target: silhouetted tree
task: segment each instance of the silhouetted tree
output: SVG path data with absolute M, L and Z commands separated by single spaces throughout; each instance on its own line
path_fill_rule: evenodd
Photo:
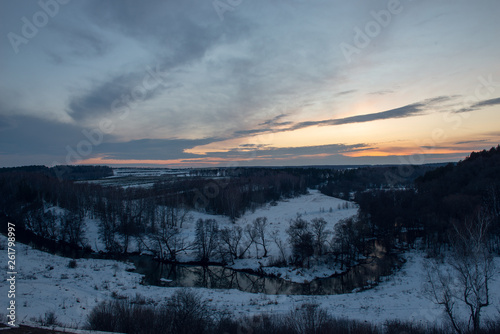
M 266 233 L 268 232 L 266 231 L 267 225 L 267 218 L 265 217 L 258 217 L 260 218 L 256 218 L 253 222 L 252 228 L 254 229 L 255 238 L 254 242 L 262 247 L 264 251 L 263 257 L 267 257 L 268 251 L 267 249 L 268 241 Z
M 324 253 L 324 248 L 325 250 L 327 240 L 331 232 L 326 229 L 327 223 L 323 218 L 314 218 L 311 223 L 311 227 L 314 238 L 313 244 L 314 248 L 315 255 L 322 256 Z
M 449 319 L 457 333 L 463 333 L 473 330 L 476 334 L 480 329 L 481 323 L 480 318 L 482 309 L 490 305 L 490 298 L 489 283 L 494 274 L 494 267 L 493 258 L 487 246 L 488 231 L 490 222 L 489 216 L 480 214 L 474 221 L 467 221 L 461 226 L 455 225 L 451 243 L 453 248 L 449 262 L 453 270 L 447 273 L 443 273 L 438 266 L 433 266 L 428 272 L 428 277 L 430 284 L 430 291 L 436 303 L 442 305 Z M 457 314 L 456 306 L 457 302 L 462 304 L 468 310 L 469 318 L 468 322 L 462 322 Z
M 200 261 L 205 262 L 209 262 L 215 253 L 217 249 L 218 245 L 218 226 L 217 222 L 213 219 L 199 219 L 196 224 L 196 229 L 195 246 L 198 252 L 199 257 Z
M 310 231 L 309 222 L 303 219 L 300 216 L 290 222 L 290 226 L 287 230 L 287 234 L 289 235 L 289 239 L 292 246 L 292 250 L 294 259 L 294 263 L 302 266 L 306 260 L 310 260 L 308 258 L 314 254 L 314 244 L 313 246 L 314 238 L 312 232 Z

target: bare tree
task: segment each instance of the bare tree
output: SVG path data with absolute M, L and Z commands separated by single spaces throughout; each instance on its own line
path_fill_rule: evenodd
M 117 226 L 117 222 L 116 215 L 112 214 L 106 214 L 100 219 L 99 230 L 99 235 L 104 244 L 107 251 L 118 252 L 121 248 L 119 244 L 116 240 Z
M 364 247 L 357 225 L 358 221 L 355 217 L 350 217 L 342 220 L 337 223 L 334 228 L 334 236 L 331 241 L 330 246 L 330 251 L 335 257 L 335 261 L 340 261 L 342 270 L 346 266 L 352 265 L 359 259 L 361 247 Z
M 240 214 L 241 207 L 242 207 L 241 203 L 242 199 L 241 190 L 235 185 L 231 185 L 221 191 L 221 195 L 221 199 L 225 199 L 225 205 L 227 209 L 228 214 L 232 222 L 235 223 L 237 218 Z
M 248 250 L 252 244 L 255 244 L 256 246 L 256 257 L 258 257 L 258 247 L 256 243 L 257 237 L 258 239 L 257 232 L 253 227 L 253 225 L 249 224 L 245 226 L 244 233 L 246 238 L 247 244 L 246 250 L 247 249 Z
M 156 253 L 158 253 L 161 259 L 166 260 L 173 261 L 177 261 L 177 255 L 182 252 L 193 249 L 193 245 L 187 241 L 186 237 L 182 235 L 180 229 L 176 227 L 173 227 L 165 223 L 159 225 L 159 229 L 151 234 L 153 241 L 154 239 L 157 247 Z
M 314 254 L 313 241 L 313 235 L 310 229 L 310 225 L 308 221 L 304 220 L 298 215 L 296 219 L 290 221 L 290 226 L 286 231 L 289 236 L 289 240 L 292 246 L 293 253 L 295 265 L 296 264 L 303 266 L 305 261 L 308 260 L 308 267 L 309 265 L 309 258 Z
M 217 248 L 218 234 L 218 226 L 217 222 L 213 219 L 199 219 L 196 224 L 196 229 L 195 246 L 198 252 L 200 260 L 203 262 L 208 262 L 214 254 Z
M 162 206 L 155 210 L 154 217 L 158 218 L 158 220 L 153 220 L 147 234 L 149 240 L 153 240 L 153 246 L 149 245 L 147 241 L 143 237 L 138 237 L 139 243 L 158 257 L 163 260 L 173 261 L 177 261 L 177 255 L 183 252 L 194 249 L 195 245 L 192 243 L 188 242 L 187 237 L 182 234 L 182 224 L 187 220 L 191 219 L 188 215 L 188 210 Z
M 236 225 L 231 228 L 224 228 L 219 231 L 219 236 L 221 244 L 220 246 L 220 250 L 222 258 L 227 261 L 229 257 L 234 263 L 234 260 L 240 257 L 238 253 L 242 239 L 243 235 L 243 229 L 239 226 Z
M 329 236 L 332 233 L 326 229 L 327 222 L 322 218 L 314 218 L 311 222 L 311 226 L 314 239 L 314 251 L 316 255 L 320 256 L 324 254 L 325 245 Z
M 285 250 L 286 246 L 282 239 L 280 238 L 279 237 L 279 232 L 276 230 L 271 233 L 271 236 L 274 242 L 278 248 L 280 252 L 281 262 L 286 265 L 287 263 L 286 254 Z
M 23 218 L 25 226 L 36 234 L 44 238 L 48 238 L 54 240 L 56 240 L 60 233 L 56 220 L 56 216 L 50 211 L 44 213 L 43 206 L 35 210 L 31 210 L 27 211 Z
M 267 248 L 268 240 L 266 236 L 267 221 L 267 217 L 259 217 L 253 221 L 253 225 L 252 228 L 254 229 L 254 233 L 256 237 L 255 239 L 255 243 L 262 246 L 262 247 L 264 251 L 263 257 L 267 257 L 268 252 Z
M 168 207 L 166 211 L 167 215 L 166 219 L 172 227 L 173 226 L 182 228 L 183 223 L 189 220 L 189 210 L 184 207 Z
M 84 229 L 85 225 L 81 216 L 70 213 L 65 213 L 61 218 L 61 240 L 65 241 L 71 244 L 79 246 L 84 246 L 83 241 L 84 243 Z
M 490 219 L 483 214 L 479 214 L 476 219 L 467 221 L 461 226 L 454 225 L 454 232 L 451 238 L 452 248 L 452 254 L 449 259 L 451 270 L 445 274 L 435 266 L 428 273 L 432 297 L 437 304 L 443 305 L 446 313 L 456 332 L 461 333 L 472 330 L 478 333 L 481 325 L 480 317 L 482 309 L 490 305 L 489 283 L 494 273 L 493 257 L 487 246 L 487 236 Z M 467 310 L 469 318 L 467 323 L 461 323 L 458 319 L 456 306 L 458 302 Z
M 132 213 L 132 201 L 128 201 L 122 204 L 123 206 L 119 214 L 119 223 L 117 229 L 118 234 L 122 237 L 123 243 L 123 252 L 127 253 L 130 242 L 131 236 L 135 234 L 136 226 L 137 228 L 137 223 L 135 218 Z

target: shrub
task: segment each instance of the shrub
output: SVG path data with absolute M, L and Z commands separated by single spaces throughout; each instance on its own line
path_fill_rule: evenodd
M 209 307 L 207 301 L 203 300 L 198 293 L 183 289 L 174 293 L 163 306 L 157 307 L 134 304 L 127 300 L 114 300 L 101 303 L 93 309 L 87 318 L 87 328 L 91 330 L 138 334 L 173 333 L 189 334 L 193 333 L 242 333 L 265 334 L 269 333 L 282 334 L 321 334 L 326 333 L 355 334 L 419 334 L 424 333 L 437 334 L 454 333 L 451 328 L 445 329 L 437 327 L 427 326 L 397 320 L 387 321 L 383 327 L 378 327 L 367 322 L 345 319 L 337 319 L 315 304 L 305 304 L 283 315 L 275 315 L 264 314 L 248 317 L 241 317 L 237 318 L 229 312 L 218 312 Z M 497 333 L 500 326 L 500 320 L 488 322 L 486 326 L 480 333 L 488 334 Z M 50 317 L 46 315 L 45 323 L 52 322 Z
M 77 267 L 77 263 L 75 259 L 71 259 L 73 260 L 70 260 L 68 264 L 68 268 L 69 268 L 73 269 Z
M 385 333 L 390 334 L 398 334 L 402 333 L 413 334 L 443 334 L 448 332 L 439 328 L 427 326 L 416 324 L 409 322 L 403 322 L 399 320 L 390 320 L 385 323 L 386 330 Z
M 185 289 L 183 289 L 175 292 L 168 301 L 164 310 L 166 314 L 171 314 L 171 323 L 173 332 L 178 333 L 201 333 L 205 332 L 213 325 L 212 323 L 213 311 L 208 306 L 207 302 L 198 294 Z
M 132 301 L 126 300 L 118 300 L 103 302 L 94 308 L 87 318 L 87 329 L 94 330 L 128 333 L 183 333 L 188 334 L 193 333 L 210 333 L 213 329 L 217 327 L 213 311 L 209 308 L 207 303 L 196 293 L 184 289 L 176 292 L 172 295 L 162 307 L 158 308 L 138 304 Z M 225 316 L 219 320 L 220 325 L 225 327 L 229 326 L 229 322 Z
M 49 327 L 54 326 L 58 326 L 61 324 L 57 321 L 57 317 L 54 311 L 50 311 L 45 313 L 43 318 L 40 316 L 37 320 L 38 323 L 42 326 Z

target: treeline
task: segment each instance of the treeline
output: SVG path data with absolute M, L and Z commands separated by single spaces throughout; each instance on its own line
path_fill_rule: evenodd
M 2 195 L 0 199 L 0 215 L 2 219 L 16 224 L 16 229 L 19 233 L 28 232 L 45 239 L 60 242 L 77 247 L 83 247 L 87 244 L 83 238 L 83 220 L 87 211 L 92 209 L 95 196 L 101 189 L 97 186 L 86 183 L 77 183 L 67 180 L 60 180 L 48 169 L 36 169 L 36 171 L 26 171 L 22 169 L 17 169 L 13 171 L 0 173 L 0 191 Z M 56 206 L 60 212 L 47 209 Z
M 336 317 L 316 304 L 304 304 L 287 313 L 281 314 L 263 314 L 251 316 L 236 316 L 232 311 L 218 310 L 210 306 L 208 301 L 198 294 L 189 290 L 178 290 L 161 305 L 152 305 L 143 297 L 139 295 L 131 299 L 102 302 L 92 310 L 87 318 L 86 327 L 91 330 L 137 334 L 146 333 L 150 334 L 159 333 L 197 334 L 212 333 L 276 333 L 291 334 L 326 333 L 391 334 L 401 333 L 426 334 L 444 334 L 455 332 L 450 328 L 418 324 L 395 320 L 387 321 L 382 325 L 377 325 L 364 321 L 349 320 Z M 499 333 L 500 327 L 500 321 L 490 321 L 483 329 L 473 332 L 481 334 Z M 464 330 L 463 334 L 473 333 Z M 58 322 L 52 316 L 52 322 Z
M 360 208 L 358 216 L 341 222 L 336 229 L 337 241 L 330 238 L 320 247 L 315 236 L 318 222 L 292 221 L 290 227 L 298 236 L 289 235 L 293 252 L 292 259 L 283 256 L 281 262 L 300 264 L 308 263 L 312 255 L 333 255 L 336 262 L 349 265 L 366 253 L 366 242 L 377 239 L 388 249 L 412 246 L 418 238 L 437 252 L 446 244 L 450 230 L 460 221 L 476 219 L 478 214 L 487 215 L 491 221 L 491 247 L 498 251 L 500 243 L 500 227 L 498 221 L 500 209 L 500 147 L 472 154 L 465 161 L 440 167 L 430 166 L 368 167 L 344 170 L 329 168 L 222 168 L 194 170 L 189 177 L 159 179 L 152 188 L 138 188 L 104 187 L 89 183 L 74 182 L 73 179 L 102 177 L 113 172 L 107 167 L 85 166 L 47 168 L 42 166 L 2 169 L 0 173 L 0 215 L 44 238 L 61 241 L 82 247 L 89 243 L 83 237 L 85 217 L 99 220 L 99 235 L 108 252 L 127 252 L 131 241 L 146 237 L 155 241 L 161 258 L 175 260 L 175 255 L 187 246 L 179 237 L 183 222 L 187 219 L 187 212 L 194 209 L 212 214 L 225 215 L 235 220 L 249 210 L 254 210 L 264 204 L 305 194 L 308 188 L 319 188 L 323 193 L 342 197 L 356 190 L 354 198 Z M 241 235 L 257 247 L 255 228 L 246 232 L 242 230 L 226 231 L 220 235 L 232 243 Z M 260 241 L 262 252 L 266 253 L 264 242 L 281 242 L 268 235 L 264 241 Z M 228 258 L 231 252 L 227 251 L 221 258 Z M 391 179 L 402 182 L 391 184 Z
M 379 166 L 355 168 L 336 170 L 331 170 L 323 173 L 324 181 L 318 188 L 323 194 L 347 200 L 352 199 L 351 194 L 364 191 L 368 189 L 373 189 L 412 188 L 414 180 L 431 171 L 443 165 L 444 164 L 429 164 L 425 165 L 411 165 L 389 166 Z
M 488 221 L 489 246 L 492 251 L 500 252 L 500 147 L 494 147 L 487 151 L 473 153 L 466 159 L 456 164 L 449 164 L 429 172 L 418 178 L 408 188 L 396 190 L 372 190 L 355 192 L 355 202 L 361 207 L 355 224 L 360 235 L 370 238 L 376 238 L 383 243 L 389 249 L 404 246 L 414 246 L 416 240 L 423 240 L 426 247 L 434 253 L 440 253 L 450 240 L 450 235 L 464 224 L 471 221 Z
M 178 254 L 187 251 L 196 251 L 199 261 L 229 263 L 246 256 L 250 251 L 255 252 L 255 257 L 266 257 L 271 244 L 275 244 L 281 252 L 278 259 L 272 259 L 275 265 L 287 265 L 308 266 L 315 261 L 325 260 L 345 266 L 354 265 L 366 250 L 365 236 L 352 229 L 352 225 L 357 223 L 349 219 L 338 224 L 335 231 L 326 229 L 327 223 L 321 218 L 310 222 L 298 217 L 291 221 L 287 241 L 267 232 L 267 218 L 259 218 L 245 226 L 234 226 L 220 229 L 215 220 L 210 219 L 197 222 L 195 242 L 188 242 L 182 231 L 183 225 L 189 218 L 189 210 L 198 210 L 213 214 L 226 215 L 234 220 L 249 210 L 253 210 L 264 204 L 305 194 L 307 189 L 330 177 L 336 170 L 312 168 L 289 168 L 279 169 L 255 168 L 211 169 L 199 174 L 212 175 L 160 180 L 151 188 L 137 188 L 105 187 L 91 183 L 84 183 L 58 179 L 43 168 L 30 168 L 0 173 L 0 190 L 4 195 L 0 200 L 0 212 L 7 219 L 37 236 L 44 239 L 83 248 L 90 246 L 85 237 L 85 219 L 97 219 L 99 237 L 105 247 L 104 251 L 111 253 L 128 252 L 132 242 L 136 242 L 140 249 L 149 251 L 162 260 L 177 261 Z
M 66 166 L 60 165 L 49 168 L 49 167 L 37 165 L 32 166 L 12 167 L 4 168 L 0 168 L 0 174 L 4 173 L 8 174 L 13 173 L 36 173 L 58 178 L 61 180 L 93 180 L 111 176 L 113 175 L 113 169 L 107 166 Z
M 186 207 L 204 211 L 211 214 L 225 215 L 234 220 L 249 210 L 254 210 L 263 204 L 285 198 L 290 198 L 305 194 L 310 183 L 304 175 L 288 171 L 242 168 L 235 169 L 223 169 L 212 172 L 224 176 L 216 177 L 194 177 L 174 182 L 169 180 L 156 182 L 151 192 L 159 200 L 158 204 L 176 207 L 180 205 Z
M 233 219 L 266 203 L 305 194 L 307 190 L 306 178 L 299 174 L 280 170 L 268 171 L 261 169 L 229 170 L 230 177 L 189 177 L 157 182 L 151 189 L 139 188 L 104 187 L 90 183 L 78 183 L 68 180 L 83 173 L 89 176 L 98 174 L 101 169 L 96 167 L 71 168 L 63 179 L 56 177 L 61 170 L 37 166 L 23 168 L 5 169 L 0 175 L 0 190 L 3 195 L 0 200 L 0 213 L 4 218 L 16 223 L 19 229 L 26 228 L 42 238 L 61 241 L 84 248 L 89 243 L 84 238 L 85 218 L 99 219 L 99 235 L 108 252 L 127 252 L 131 241 L 135 238 L 146 235 L 164 239 L 172 240 L 172 234 L 176 235 L 176 229 L 181 228 L 187 212 L 192 209 L 214 214 L 226 215 Z
M 335 231 L 326 229 L 327 223 L 324 219 L 316 219 L 310 222 L 298 217 L 290 222 L 288 233 L 289 240 L 283 240 L 269 233 L 267 218 L 261 217 L 245 226 L 218 227 L 216 220 L 208 219 L 196 222 L 196 240 L 192 242 L 182 233 L 183 225 L 189 218 L 189 210 L 198 210 L 213 214 L 226 215 L 233 219 L 266 203 L 274 203 L 279 200 L 305 194 L 308 188 L 328 176 L 330 171 L 310 168 L 304 170 L 294 169 L 238 168 L 212 171 L 212 177 L 199 176 L 159 181 L 151 188 L 138 188 L 104 187 L 90 183 L 76 183 L 68 180 L 62 181 L 52 176 L 34 171 L 0 173 L 0 191 L 5 194 L 0 201 L 2 213 L 21 228 L 25 228 L 38 237 L 84 248 L 89 246 L 89 241 L 85 239 L 85 222 L 87 218 L 96 219 L 99 227 L 99 237 L 105 247 L 104 251 L 111 253 L 128 253 L 132 242 L 136 242 L 141 250 L 148 250 L 158 258 L 167 261 L 177 261 L 178 254 L 188 251 L 196 251 L 199 261 L 231 263 L 236 259 L 244 258 L 251 251 L 255 257 L 266 257 L 271 244 L 275 244 L 281 252 L 278 259 L 272 259 L 275 265 L 309 266 L 316 261 L 326 260 L 344 267 L 355 264 L 366 250 L 364 237 L 351 228 L 354 222 L 347 220 L 337 225 Z

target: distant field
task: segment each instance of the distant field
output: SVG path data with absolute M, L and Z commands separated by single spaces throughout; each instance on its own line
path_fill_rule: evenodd
M 160 168 L 156 169 L 144 168 L 117 168 L 113 170 L 113 176 L 91 181 L 85 181 L 92 183 L 99 184 L 103 186 L 118 186 L 126 188 L 131 187 L 138 187 L 149 188 L 153 186 L 155 182 L 161 180 L 165 181 L 174 180 L 180 177 L 185 177 L 190 176 L 191 169 L 174 169 Z

